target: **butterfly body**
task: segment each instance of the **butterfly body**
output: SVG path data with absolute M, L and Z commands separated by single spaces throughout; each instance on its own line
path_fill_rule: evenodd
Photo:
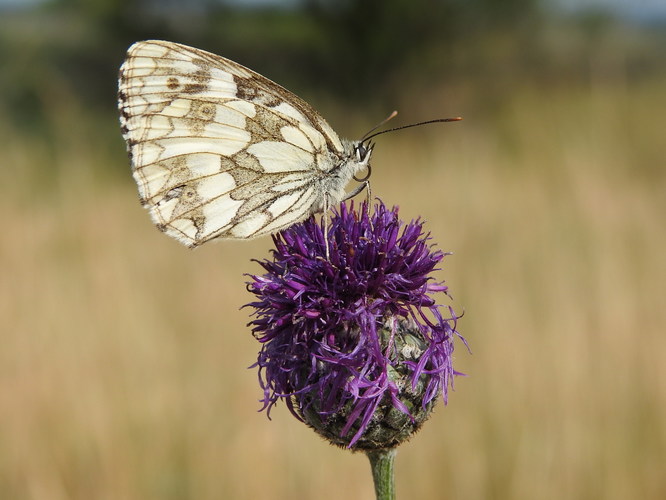
M 161 230 L 192 248 L 215 238 L 250 238 L 279 231 L 344 199 L 346 186 L 356 173 L 368 167 L 372 149 L 361 142 L 341 140 L 329 125 L 309 104 L 274 82 L 228 59 L 197 49 L 165 41 L 143 41 L 131 46 L 120 71 L 118 98 L 121 124 L 142 204 L 148 208 L 154 222 Z

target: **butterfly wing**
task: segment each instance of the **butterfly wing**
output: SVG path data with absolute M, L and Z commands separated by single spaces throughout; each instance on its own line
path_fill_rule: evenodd
M 307 103 L 274 82 L 228 59 L 197 49 L 165 41 L 144 41 L 132 45 L 121 68 L 118 94 L 122 128 L 142 202 L 149 210 L 154 223 L 164 232 L 192 248 L 214 238 L 249 238 L 276 231 L 306 218 L 321 205 L 321 178 L 335 166 L 344 155 L 344 148 L 339 138 L 324 119 Z

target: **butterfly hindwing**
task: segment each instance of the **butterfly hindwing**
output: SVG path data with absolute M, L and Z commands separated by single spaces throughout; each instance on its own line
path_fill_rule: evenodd
M 204 51 L 165 41 L 147 41 L 133 44 L 121 69 L 119 92 L 121 121 L 142 203 L 147 206 L 156 225 L 171 236 L 190 246 L 196 246 L 213 238 L 248 238 L 276 231 L 307 217 L 322 205 L 322 178 L 347 154 L 338 136 L 313 108 L 292 93 L 262 76 L 232 61 Z

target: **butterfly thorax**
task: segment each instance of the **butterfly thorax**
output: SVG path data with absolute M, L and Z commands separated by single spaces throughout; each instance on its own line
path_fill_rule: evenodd
M 341 154 L 330 153 L 330 157 L 334 166 L 324 175 L 320 179 L 320 185 L 323 196 L 315 211 L 321 211 L 334 204 L 338 203 L 346 198 L 346 187 L 353 177 L 362 182 L 367 181 L 367 176 L 362 179 L 357 179 L 356 174 L 364 170 L 369 168 L 369 163 L 372 152 L 372 148 L 365 145 L 358 141 L 354 141 L 343 139 L 341 141 L 343 149 Z

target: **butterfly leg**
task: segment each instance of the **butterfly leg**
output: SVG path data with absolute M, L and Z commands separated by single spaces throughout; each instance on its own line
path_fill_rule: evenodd
M 370 190 L 370 186 L 369 181 L 365 181 L 357 186 L 353 191 L 346 195 L 342 201 L 346 201 L 354 197 L 364 190 L 365 189 L 369 190 L 368 191 L 368 195 L 369 197 Z
M 328 212 L 330 208 L 330 197 L 329 193 L 325 193 L 324 200 L 324 209 L 322 217 L 323 217 L 324 235 L 324 241 L 326 257 L 327 260 L 330 260 L 330 256 L 328 240 Z
M 366 209 L 368 209 L 371 202 L 371 189 L 370 182 L 367 180 L 360 184 L 350 193 L 342 200 L 346 201 L 354 197 L 360 193 L 364 190 L 366 190 Z

